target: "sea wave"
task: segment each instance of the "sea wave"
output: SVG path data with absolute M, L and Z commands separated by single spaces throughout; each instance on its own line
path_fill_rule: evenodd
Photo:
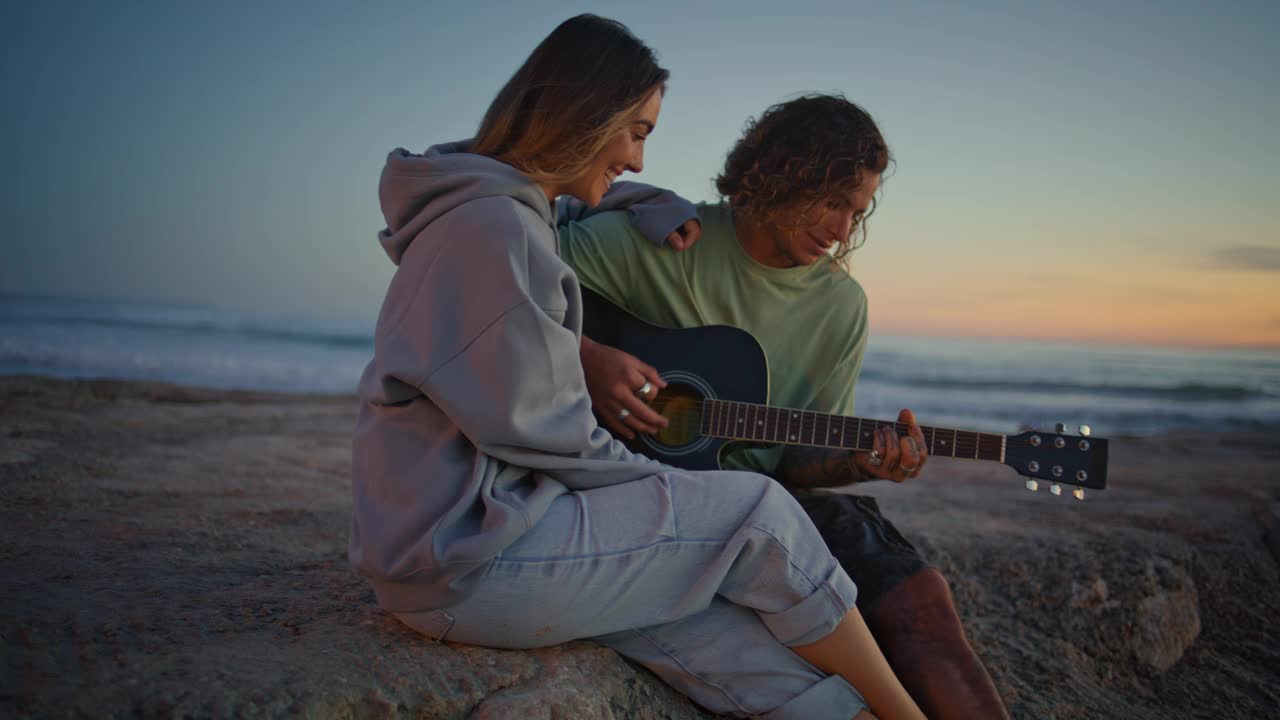
M 339 348 L 370 349 L 374 346 L 371 330 L 351 330 L 322 325 L 313 320 L 294 320 L 286 318 L 262 318 L 241 316 L 228 312 L 176 306 L 154 306 L 126 303 L 97 303 L 74 301 L 58 301 L 48 304 L 28 301 L 14 303 L 6 302 L 0 320 L 11 326 L 35 326 L 43 328 L 115 329 L 174 334 L 232 337 L 242 340 L 274 341 Z
M 941 339 L 871 338 L 856 390 L 858 416 L 892 419 L 902 407 L 911 407 L 926 425 L 1011 433 L 1022 427 L 1048 428 L 1056 422 L 1088 423 L 1100 434 L 1144 434 L 1191 427 L 1203 430 L 1267 430 L 1280 428 L 1280 354 L 1269 351 L 1178 350 L 1017 342 L 972 342 Z M 372 319 L 360 322 L 320 316 L 292 318 L 257 312 L 169 304 L 0 296 L 0 373 L 159 380 L 198 386 L 304 392 L 352 392 L 373 351 Z
M 861 380 L 886 384 L 922 388 L 992 392 L 1102 395 L 1187 402 L 1236 402 L 1280 397 L 1280 395 L 1264 388 L 1239 385 L 1222 385 L 1188 382 L 1165 385 L 1147 385 L 1119 383 L 1078 383 L 1030 379 L 1004 380 L 911 376 L 865 368 L 861 375 Z

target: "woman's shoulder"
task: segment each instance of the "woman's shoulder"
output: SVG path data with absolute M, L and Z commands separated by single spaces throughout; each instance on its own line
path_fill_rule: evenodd
M 460 204 L 438 219 L 429 230 L 448 243 L 453 252 L 488 255 L 513 253 L 523 255 L 530 246 L 548 247 L 554 252 L 555 236 L 538 211 L 509 196 L 494 195 L 474 198 Z
M 531 207 L 517 198 L 507 195 L 490 195 L 473 198 L 455 207 L 440 220 L 448 222 L 452 229 L 464 228 L 481 233 L 491 231 L 505 235 L 512 231 L 521 231 L 551 234 L 551 229 L 537 209 Z

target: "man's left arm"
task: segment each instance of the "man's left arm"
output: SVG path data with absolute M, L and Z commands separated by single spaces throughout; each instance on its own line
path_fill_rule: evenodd
M 806 489 L 841 486 L 869 480 L 886 479 L 901 482 L 920 475 L 928 456 L 927 449 L 922 432 L 911 409 L 903 409 L 898 416 L 897 423 L 907 426 L 907 435 L 899 436 L 894 426 L 884 425 L 876 429 L 871 451 L 851 451 L 795 446 L 788 446 L 775 470 L 775 478 L 785 485 Z
M 927 457 L 927 450 L 922 433 L 911 410 L 903 409 L 898 416 L 898 422 L 907 426 L 907 434 L 900 438 L 894 428 L 886 426 L 877 428 L 870 451 L 853 451 L 820 447 L 786 446 L 774 470 L 774 477 L 785 485 L 806 489 L 844 486 L 857 482 L 881 479 L 889 479 L 899 482 L 918 475 Z M 868 306 L 859 288 L 860 302 L 854 303 L 856 308 L 842 361 L 828 377 L 828 381 L 818 390 L 813 407 L 839 415 L 853 415 L 855 403 L 855 386 L 860 373 L 866 347 Z
M 787 486 L 806 489 L 844 486 L 872 478 L 864 477 L 853 463 L 853 454 L 849 451 L 822 448 L 787 446 L 775 470 L 776 479 Z
M 854 463 L 854 453 L 841 449 L 787 445 L 784 449 L 772 474 L 780 482 L 791 487 L 808 489 L 843 486 L 877 478 L 864 475 Z M 839 415 L 853 415 L 855 406 L 855 390 L 866 348 L 867 304 L 859 286 L 857 298 L 851 306 L 855 308 L 840 360 L 821 387 L 817 388 L 809 409 Z

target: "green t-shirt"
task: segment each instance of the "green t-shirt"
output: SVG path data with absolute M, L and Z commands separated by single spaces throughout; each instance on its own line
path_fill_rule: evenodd
M 643 320 L 662 327 L 685 328 L 716 324 L 732 325 L 750 332 L 764 348 L 770 371 L 769 404 L 846 415 L 854 414 L 854 386 L 861 366 L 867 334 L 867 302 L 862 286 L 847 273 L 825 261 L 790 269 L 763 266 L 748 255 L 737 240 L 728 205 L 698 205 L 703 236 L 684 253 L 654 246 L 633 228 L 625 212 L 609 212 L 560 227 L 560 249 L 563 259 L 575 270 L 582 283 Z M 726 467 L 772 474 L 781 456 L 781 447 L 737 451 L 724 458 Z

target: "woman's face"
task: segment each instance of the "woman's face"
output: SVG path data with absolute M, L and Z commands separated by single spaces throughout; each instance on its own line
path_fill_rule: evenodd
M 567 186 L 563 191 L 593 207 L 597 205 L 614 180 L 627 170 L 636 173 L 642 172 L 645 141 L 655 128 L 661 107 L 662 93 L 656 88 L 648 99 L 634 114 L 628 127 L 611 140 L 593 160 L 585 173 Z

